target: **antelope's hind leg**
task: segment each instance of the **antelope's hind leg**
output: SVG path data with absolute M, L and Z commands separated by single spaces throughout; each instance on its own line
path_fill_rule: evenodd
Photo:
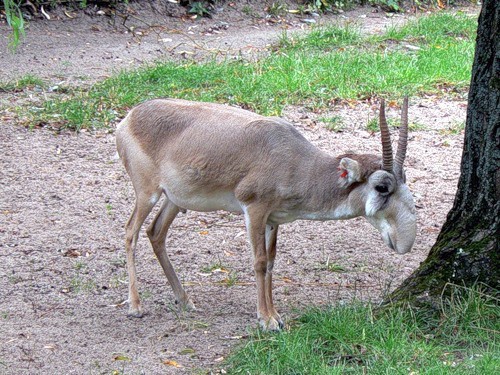
M 179 280 L 175 271 L 170 261 L 165 247 L 166 237 L 171 224 L 181 209 L 173 203 L 166 197 L 156 217 L 149 227 L 147 233 L 153 248 L 155 254 L 162 267 L 174 293 L 176 299 L 176 303 L 179 303 L 182 309 L 194 309 L 195 307 L 193 303 L 188 296 Z
M 129 280 L 129 295 L 128 300 L 129 306 L 128 315 L 134 317 L 143 317 L 139 294 L 137 288 L 137 282 L 135 260 L 135 252 L 138 238 L 141 227 L 147 217 L 158 200 L 160 196 L 160 192 L 153 192 L 149 194 L 137 194 L 135 206 L 133 211 L 125 227 L 125 244 L 127 264 L 127 268 Z

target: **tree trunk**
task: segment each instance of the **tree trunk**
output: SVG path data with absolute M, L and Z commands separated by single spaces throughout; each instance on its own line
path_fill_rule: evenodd
M 389 297 L 390 301 L 408 301 L 415 305 L 432 303 L 443 293 L 443 289 L 449 283 L 467 286 L 483 283 L 492 289 L 498 290 L 500 269 L 499 257 L 500 183 L 500 0 L 485 0 L 479 18 L 474 62 L 472 69 L 472 78 L 469 93 L 464 145 L 458 189 L 453 206 L 439 235 L 427 258 L 413 274 L 396 290 Z

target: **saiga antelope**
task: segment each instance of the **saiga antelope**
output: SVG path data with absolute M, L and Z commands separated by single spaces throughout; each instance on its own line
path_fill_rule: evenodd
M 260 325 L 266 330 L 277 330 L 283 327 L 283 322 L 273 304 L 272 291 L 272 273 L 279 225 L 301 219 L 310 220 L 337 220 L 363 216 L 380 232 L 385 243 L 398 253 L 404 254 L 412 248 L 416 234 L 416 216 L 413 198 L 405 182 L 403 167 L 406 152 L 408 129 L 408 102 L 406 97 L 403 106 L 397 153 L 394 159 L 383 99 L 380 108 L 380 123 L 383 152 L 382 158 L 369 154 L 347 154 L 334 157 L 320 150 L 303 137 L 291 124 L 280 118 L 266 117 L 244 110 L 223 105 L 172 99 L 162 99 L 147 101 L 134 108 L 118 126 L 116 136 L 118 152 L 132 181 L 136 196 L 135 208 L 126 226 L 126 239 L 125 243 L 129 281 L 129 315 L 140 317 L 142 312 L 137 286 L 134 254 L 139 232 L 143 222 L 164 193 L 165 199 L 157 215 L 147 231 L 151 244 L 178 301 L 184 309 L 195 307 L 179 281 L 166 251 L 165 240 L 169 227 L 178 213 L 185 210 L 204 211 L 222 210 L 243 213 L 253 255 L 257 290 L 257 315 Z

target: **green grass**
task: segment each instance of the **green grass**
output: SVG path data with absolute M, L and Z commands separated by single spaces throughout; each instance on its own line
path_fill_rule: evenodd
M 369 119 L 366 126 L 366 130 L 370 131 L 371 132 L 376 132 L 380 131 L 379 122 L 378 118 L 374 117 L 374 118 Z M 409 131 L 416 131 L 425 130 L 426 126 L 420 123 L 413 122 L 409 122 L 408 127 Z M 387 121 L 389 127 L 398 128 L 399 128 L 401 123 L 399 119 L 392 118 L 388 118 Z
M 319 49 L 325 51 L 329 51 L 349 46 L 354 46 L 363 41 L 359 27 L 352 23 L 346 23 L 345 25 L 341 26 L 319 27 L 314 29 L 305 36 L 300 36 L 297 34 L 288 35 L 287 33 L 283 34 L 278 44 L 279 49 L 290 51 L 296 51 L 306 49 Z
M 95 291 L 97 288 L 95 281 L 90 278 L 88 278 L 78 274 L 71 279 L 70 282 L 69 290 L 74 293 L 77 294 L 83 293 L 84 294 L 89 294 Z
M 451 134 L 455 135 L 460 134 L 465 131 L 465 127 L 466 125 L 465 121 L 458 121 L 453 123 L 446 129 L 444 129 L 440 132 L 445 135 L 450 134 Z
M 34 87 L 38 87 L 42 88 L 46 87 L 45 82 L 40 78 L 34 75 L 28 74 L 16 80 L 8 81 L 4 82 L 0 82 L 0 91 L 9 92 L 21 91 L 27 89 L 33 89 Z
M 318 120 L 324 123 L 326 128 L 331 131 L 334 132 L 341 132 L 344 130 L 345 126 L 344 119 L 343 121 L 342 117 L 338 115 L 333 115 L 335 116 L 327 117 L 322 117 L 318 118 Z
M 204 273 L 205 274 L 210 274 L 216 271 L 222 272 L 229 273 L 229 267 L 225 266 L 222 262 L 218 261 L 217 262 L 206 265 L 200 268 L 200 272 Z
M 248 341 L 228 358 L 226 371 L 230 374 L 446 374 L 495 374 L 500 366 L 500 311 L 497 299 L 483 294 L 477 290 L 459 288 L 454 293 L 453 298 L 444 302 L 440 314 L 428 314 L 424 311 L 416 311 L 410 308 L 391 308 L 381 313 L 374 313 L 372 306 L 358 303 L 321 309 L 312 308 L 293 323 L 290 331 L 274 334 L 255 332 Z
M 131 71 L 124 71 L 95 85 L 89 90 L 75 90 L 64 97 L 46 102 L 41 113 L 32 113 L 31 123 L 44 122 L 55 123 L 72 129 L 108 127 L 133 106 L 147 99 L 161 97 L 174 97 L 204 101 L 222 102 L 240 105 L 265 115 L 280 115 L 285 105 L 298 105 L 324 109 L 335 99 L 362 99 L 378 96 L 398 97 L 440 92 L 444 88 L 454 87 L 454 91 L 464 90 L 468 87 L 474 49 L 474 34 L 475 20 L 461 15 L 456 16 L 443 13 L 421 18 L 399 29 L 391 29 L 385 35 L 377 37 L 362 37 L 354 26 L 319 28 L 302 37 L 284 35 L 272 55 L 254 63 L 243 61 L 210 61 L 203 63 L 159 63 Z M 404 45 L 410 42 L 418 46 L 419 50 L 409 50 Z
M 412 42 L 419 43 L 424 43 L 428 45 L 438 44 L 444 41 L 463 40 L 474 40 L 477 27 L 477 21 L 461 13 L 454 14 L 446 13 L 437 13 L 427 16 L 418 18 L 409 22 L 405 25 L 400 27 L 392 27 L 381 37 L 374 37 L 374 39 L 383 40 L 391 40 Z

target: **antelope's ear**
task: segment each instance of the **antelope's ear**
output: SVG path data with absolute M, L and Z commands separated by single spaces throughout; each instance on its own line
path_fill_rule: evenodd
M 346 157 L 341 159 L 338 169 L 339 171 L 339 180 L 344 187 L 351 185 L 352 183 L 361 181 L 361 170 L 360 166 L 358 162 L 352 159 Z

